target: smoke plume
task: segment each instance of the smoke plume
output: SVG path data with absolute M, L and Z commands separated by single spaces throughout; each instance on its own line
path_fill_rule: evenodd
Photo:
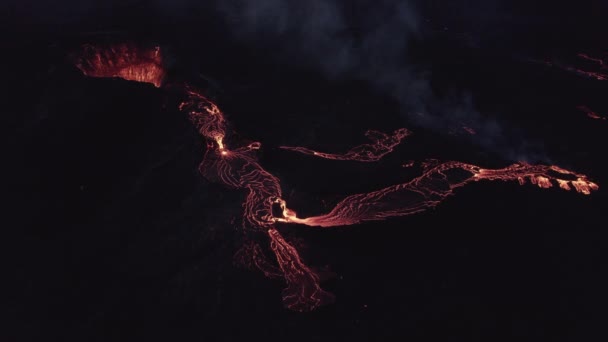
M 431 71 L 416 65 L 409 58 L 410 42 L 415 39 L 424 39 L 424 23 L 412 1 L 383 0 L 371 2 L 367 1 L 314 0 L 304 1 L 260 0 L 256 1 L 238 0 L 229 2 L 218 2 L 217 9 L 236 38 L 264 49 L 272 58 L 314 69 L 333 79 L 352 79 L 366 81 L 380 93 L 388 96 L 398 103 L 405 120 L 409 123 L 442 132 L 463 132 L 463 126 L 470 132 L 475 132 L 470 137 L 473 142 L 508 159 L 535 161 L 544 158 L 542 152 L 533 152 L 529 143 L 523 143 L 520 134 L 497 119 L 481 115 L 475 107 L 473 97 L 464 89 L 447 96 L 439 96 L 433 89 L 430 79 Z

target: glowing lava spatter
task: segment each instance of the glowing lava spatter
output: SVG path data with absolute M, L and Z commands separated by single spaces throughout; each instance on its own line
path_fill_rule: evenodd
M 334 160 L 344 160 L 366 162 L 374 162 L 379 160 L 387 154 L 393 151 L 396 146 L 399 145 L 404 138 L 412 133 L 404 127 L 396 130 L 390 135 L 374 130 L 368 130 L 364 135 L 373 142 L 370 144 L 363 144 L 355 147 L 343 154 L 337 154 L 325 153 L 302 147 L 279 146 L 282 149 L 294 151 L 322 158 Z
M 485 180 L 517 180 L 522 184 L 527 180 L 543 188 L 551 187 L 555 182 L 564 190 L 574 189 L 586 195 L 599 187 L 582 175 L 553 166 L 516 164 L 503 169 L 490 170 L 459 162 L 434 163 L 419 177 L 406 183 L 394 185 L 374 192 L 349 196 L 336 205 L 334 209 L 324 215 L 306 218 L 298 218 L 293 210 L 288 209 L 282 197 L 279 179 L 262 168 L 256 158 L 255 153 L 262 145 L 257 141 L 241 147 L 229 147 L 227 143 L 227 127 L 225 118 L 218 106 L 192 87 L 183 84 L 184 99 L 179 106 L 180 110 L 185 111 L 200 134 L 207 142 L 207 149 L 199 168 L 204 177 L 232 188 L 247 190 L 247 195 L 244 202 L 243 227 L 248 230 L 264 232 L 268 237 L 277 261 L 277 266 L 270 264 L 266 259 L 259 244 L 250 241 L 234 257 L 247 267 L 260 269 L 267 277 L 282 277 L 287 284 L 283 294 L 283 302 L 287 308 L 298 311 L 309 311 L 333 301 L 333 296 L 320 288 L 318 275 L 303 263 L 296 249 L 286 241 L 275 227 L 276 222 L 295 223 L 311 226 L 329 227 L 355 224 L 359 222 L 412 214 L 437 205 L 457 188 L 474 181 Z M 85 75 L 95 77 L 118 77 L 133 81 L 151 83 L 160 88 L 164 74 L 159 48 L 143 50 L 121 45 L 107 50 L 89 46 L 77 62 L 78 67 Z M 371 144 L 360 145 L 343 154 L 323 153 L 300 147 L 286 147 L 282 148 L 328 159 L 369 162 L 376 161 L 392 151 L 410 132 L 401 128 L 390 135 L 370 130 L 366 135 L 373 140 Z M 274 217 L 272 207 L 278 204 L 282 209 L 282 217 Z M 408 162 L 404 166 L 411 166 L 414 162 Z
M 463 126 L 462 129 L 467 132 L 467 133 L 471 135 L 475 135 L 477 132 L 472 128 L 467 126 Z
M 607 120 L 607 118 L 602 116 L 601 116 L 594 111 L 589 108 L 589 107 L 582 105 L 580 106 L 579 106 L 576 108 L 583 112 L 590 118 L 600 120 Z

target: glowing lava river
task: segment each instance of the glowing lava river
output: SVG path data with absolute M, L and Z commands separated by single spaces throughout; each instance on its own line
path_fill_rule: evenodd
M 519 163 L 499 169 L 488 169 L 456 161 L 440 162 L 426 167 L 421 175 L 409 181 L 366 193 L 347 196 L 326 214 L 304 218 L 298 217 L 282 198 L 280 180 L 262 167 L 257 161 L 256 152 L 262 146 L 257 141 L 244 146 L 228 146 L 225 140 L 228 132 L 225 117 L 220 108 L 198 90 L 184 83 L 178 86 L 183 96 L 179 109 L 187 114 L 198 131 L 207 143 L 207 149 L 199 168 L 200 173 L 210 181 L 220 183 L 230 188 L 246 190 L 246 198 L 243 204 L 243 229 L 260 232 L 268 236 L 277 262 L 273 264 L 265 260 L 259 245 L 253 244 L 242 250 L 240 257 L 244 262 L 256 267 L 269 277 L 282 277 L 287 285 L 283 292 L 283 303 L 289 309 L 297 311 L 309 311 L 333 301 L 334 296 L 320 288 L 318 275 L 305 265 L 294 246 L 288 243 L 274 226 L 278 223 L 302 225 L 325 228 L 351 225 L 366 221 L 380 220 L 417 213 L 436 206 L 458 188 L 470 183 L 485 180 L 518 181 L 521 185 L 527 182 L 543 189 L 554 186 L 588 195 L 599 187 L 584 175 L 552 165 L 534 165 Z M 109 48 L 86 46 L 76 59 L 75 64 L 86 75 L 92 77 L 115 77 L 152 84 L 162 89 L 164 73 L 160 48 L 144 49 L 122 45 Z M 390 152 L 410 134 L 409 130 L 401 128 L 390 134 L 373 131 L 366 133 L 373 143 L 355 147 L 343 154 L 326 153 L 312 150 L 305 147 L 280 147 L 283 149 L 325 159 L 375 162 Z M 281 208 L 279 215 L 272 208 L 277 206 Z

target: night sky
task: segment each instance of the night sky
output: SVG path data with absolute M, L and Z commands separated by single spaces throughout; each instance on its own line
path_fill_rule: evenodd
M 576 55 L 583 53 L 608 60 L 606 1 L 586 1 L 561 5 L 548 1 L 353 1 L 323 0 L 299 1 L 94 1 L 8 1 L 3 3 L 3 73 L 7 86 L 2 97 L 4 220 L 4 324 L 0 337 L 6 341 L 343 341 L 397 340 L 402 341 L 596 341 L 605 339 L 606 237 L 608 166 L 604 161 L 608 137 L 608 120 L 593 119 L 576 107 L 585 106 L 608 118 L 608 81 L 584 77 L 573 68 L 608 73 L 599 64 Z M 402 183 L 421 174 L 424 160 L 458 160 L 494 169 L 520 161 L 556 165 L 585 174 L 601 188 L 590 195 L 509 182 L 480 182 L 465 186 L 434 209 L 410 216 L 329 229 L 280 224 L 276 228 L 298 249 L 306 264 L 328 277 L 321 285 L 336 296 L 336 302 L 304 314 L 284 309 L 280 296 L 285 283 L 244 268 L 233 258 L 245 242 L 240 224 L 245 193 L 207 180 L 197 171 L 207 146 L 184 113 L 178 110 L 172 93 L 144 84 L 117 79 L 86 78 L 69 59 L 84 43 L 114 44 L 124 42 L 161 46 L 169 82 L 187 82 L 201 88 L 222 109 L 236 137 L 260 142 L 259 163 L 280 179 L 284 197 L 302 217 L 324 213 L 344 197 Z M 414 133 L 378 163 L 322 160 L 279 149 L 280 145 L 303 146 L 338 153 L 365 142 L 366 129 L 390 132 L 402 126 Z

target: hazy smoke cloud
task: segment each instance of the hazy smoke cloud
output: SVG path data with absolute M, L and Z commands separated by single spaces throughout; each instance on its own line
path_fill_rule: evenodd
M 330 75 L 339 76 L 358 74 L 365 77 L 371 72 L 382 72 L 399 64 L 404 56 L 409 35 L 415 32 L 418 24 L 415 16 L 407 3 L 385 0 L 374 2 L 373 6 L 359 6 L 340 1 L 330 0 L 314 0 L 298 2 L 291 2 L 279 0 L 270 0 L 252 1 L 240 0 L 229 2 L 219 2 L 219 9 L 226 17 L 230 27 L 242 38 L 267 42 L 278 53 L 296 60 L 320 67 Z M 385 64 L 388 67 L 377 67 Z
M 308 0 L 299 1 L 279 0 L 155 0 L 152 7 L 133 1 L 70 0 L 61 6 L 51 6 L 44 0 L 30 0 L 27 7 L 22 1 L 10 0 L 6 3 L 14 15 L 6 17 L 21 17 L 59 27 L 68 27 L 68 23 L 87 23 L 87 18 L 104 17 L 109 22 L 99 26 L 101 31 L 111 28 L 116 14 L 128 15 L 145 28 L 146 13 L 173 18 L 178 23 L 183 17 L 193 21 L 193 13 L 214 17 L 224 23 L 226 28 L 242 43 L 254 45 L 256 49 L 268 57 L 319 71 L 331 78 L 346 80 L 354 79 L 366 81 L 381 93 L 389 96 L 399 103 L 404 116 L 409 122 L 439 131 L 461 131 L 464 125 L 477 132 L 471 138 L 482 146 L 512 159 L 533 159 L 542 154 L 531 155 L 531 148 L 520 143 L 522 139 L 503 123 L 483 116 L 475 109 L 475 101 L 463 90 L 447 95 L 438 96 L 431 85 L 431 71 L 423 69 L 408 60 L 411 38 L 424 39 L 425 23 L 415 6 L 420 0 Z M 479 19 L 483 22 L 485 31 L 489 31 L 498 11 L 498 0 L 484 2 L 480 0 L 469 6 L 451 4 L 443 10 L 456 17 L 472 22 L 471 26 L 479 26 Z M 202 21 L 210 18 L 195 18 Z
M 510 159 L 537 159 L 541 154 L 529 152 L 529 146 L 512 146 L 522 140 L 514 139 L 512 132 L 506 133 L 504 126 L 495 120 L 484 118 L 475 108 L 471 96 L 465 93 L 444 97 L 437 96 L 431 87 L 429 72 L 420 69 L 408 62 L 408 46 L 411 38 L 421 38 L 421 20 L 411 2 L 394 0 L 366 1 L 313 0 L 301 1 L 263 0 L 252 1 L 238 0 L 218 3 L 218 10 L 225 19 L 228 26 L 237 38 L 267 50 L 272 57 L 320 70 L 331 78 L 365 80 L 380 92 L 392 97 L 399 103 L 408 121 L 429 128 L 442 131 L 460 130 L 465 126 L 472 128 L 476 133 L 472 138 L 477 143 Z

